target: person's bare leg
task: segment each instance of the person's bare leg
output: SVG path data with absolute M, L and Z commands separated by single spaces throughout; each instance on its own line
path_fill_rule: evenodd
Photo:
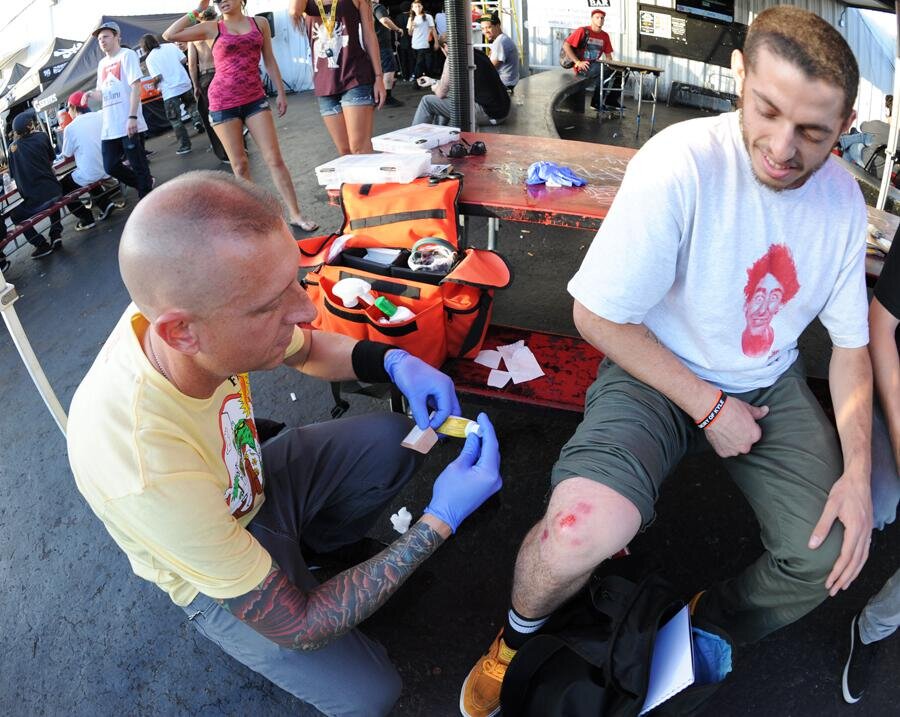
M 234 175 L 250 181 L 249 159 L 243 141 L 243 123 L 236 118 L 213 126 L 214 130 L 224 149 L 229 160 Z
M 337 150 L 339 155 L 343 156 L 351 153 L 350 144 L 344 118 L 343 113 L 338 113 L 331 115 L 323 116 L 323 120 L 328 131 Z
M 305 219 L 301 213 L 292 178 L 281 154 L 274 122 L 271 111 L 261 111 L 247 118 L 246 123 L 252 137 L 259 148 L 268 167 L 273 180 L 288 210 L 290 223 L 298 226 L 307 232 L 317 228 L 315 222 Z
M 374 152 L 371 141 L 374 119 L 374 106 L 345 106 L 343 111 L 350 152 L 354 154 L 366 154 Z
M 583 586 L 596 566 L 626 546 L 638 531 L 641 524 L 640 513 L 633 503 L 607 486 L 581 477 L 566 479 L 555 488 L 544 517 L 529 531 L 519 551 L 515 567 L 512 600 L 513 608 L 521 615 L 531 618 L 547 616 Z

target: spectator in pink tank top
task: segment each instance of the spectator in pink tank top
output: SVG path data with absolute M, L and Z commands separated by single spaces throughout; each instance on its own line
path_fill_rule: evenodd
M 214 130 L 223 145 L 235 175 L 250 180 L 249 163 L 243 140 L 243 129 L 245 125 L 261 150 L 274 182 L 289 212 L 289 224 L 305 231 L 313 231 L 319 227 L 311 220 L 306 220 L 301 213 L 292 179 L 281 154 L 271 110 L 261 80 L 258 66 L 261 57 L 271 81 L 277 90 L 276 105 L 279 117 L 285 114 L 287 105 L 284 88 L 278 66 L 272 51 L 270 26 L 264 18 L 248 16 L 243 12 L 247 0 L 215 0 L 222 16 L 218 22 L 200 21 L 211 0 L 200 0 L 198 8 L 173 23 L 162 35 L 166 40 L 184 42 L 213 40 L 212 51 L 216 72 L 208 90 L 210 117 Z
M 306 29 L 312 52 L 314 90 L 323 120 L 338 151 L 341 155 L 373 152 L 371 141 L 375 107 L 382 108 L 386 97 L 379 46 L 375 30 L 371 0 L 290 0 L 288 12 L 298 29 Z

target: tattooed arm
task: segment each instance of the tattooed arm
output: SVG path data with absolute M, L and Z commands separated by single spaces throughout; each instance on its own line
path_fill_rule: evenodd
M 219 601 L 229 612 L 278 645 L 291 649 L 314 650 L 354 628 L 385 603 L 421 563 L 433 553 L 450 534 L 449 525 L 427 513 L 406 533 L 375 557 L 345 571 L 307 593 L 293 585 L 274 561 L 270 571 L 257 588 L 243 595 Z
M 698 377 L 643 324 L 620 324 L 606 320 L 575 301 L 573 317 L 581 336 L 631 375 L 662 393 L 697 422 L 706 416 L 718 400 L 719 389 Z M 703 432 L 717 454 L 724 457 L 747 453 L 762 436 L 761 428 L 755 423 L 768 413 L 768 408 L 753 406 L 733 397 L 729 397 L 716 420 Z

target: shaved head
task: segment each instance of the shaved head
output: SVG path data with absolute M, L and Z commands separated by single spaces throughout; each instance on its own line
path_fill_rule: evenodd
M 254 257 L 277 234 L 290 233 L 284 221 L 280 205 L 270 194 L 251 183 L 223 172 L 195 171 L 181 175 L 154 190 L 135 207 L 125 226 L 119 248 L 120 273 L 131 297 L 143 314 L 152 321 L 164 311 L 177 308 L 199 317 L 208 316 L 218 308 L 241 298 L 242 288 L 260 279 L 254 272 Z

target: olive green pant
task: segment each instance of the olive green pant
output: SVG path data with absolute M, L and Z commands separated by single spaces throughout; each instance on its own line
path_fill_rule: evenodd
M 737 643 L 751 643 L 803 616 L 828 597 L 824 583 L 840 552 L 844 528 L 837 521 L 822 546 L 812 551 L 806 545 L 820 517 L 830 489 L 842 472 L 842 459 L 835 431 L 807 386 L 802 364 L 799 360 L 770 387 L 733 395 L 748 404 L 769 406 L 769 414 L 758 422 L 763 435 L 748 454 L 723 460 L 730 475 L 751 506 L 760 525 L 764 553 L 738 576 L 710 588 L 698 603 L 697 614 L 728 631 Z M 662 394 L 633 377 L 607 359 L 601 365 L 598 377 L 587 393 L 584 419 L 561 453 L 550 478 L 554 487 L 567 478 L 581 476 L 601 482 L 630 500 L 641 513 L 643 528 L 652 522 L 660 485 L 686 454 L 712 449 L 701 430 L 697 429 L 692 419 Z

